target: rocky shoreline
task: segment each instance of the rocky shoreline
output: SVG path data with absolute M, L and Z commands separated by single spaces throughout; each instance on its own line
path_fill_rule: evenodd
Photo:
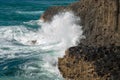
M 73 3 L 67 6 L 52 7 L 47 10 L 42 16 L 41 18 L 45 20 L 43 21 L 50 21 L 54 15 L 60 12 L 67 11 L 73 11 L 75 15 L 81 18 L 81 22 L 78 23 L 82 26 L 83 26 L 83 34 L 86 38 L 81 40 L 78 46 L 72 47 L 67 50 L 65 55 L 63 58 L 59 58 L 58 66 L 61 73 L 66 80 L 120 80 L 120 0 L 80 0 L 80 1 Z
M 72 47 L 67 50 L 65 55 L 64 58 L 59 58 L 59 69 L 61 72 L 64 78 L 72 80 L 119 80 L 120 78 L 120 61 L 119 63 L 120 57 L 120 46 L 118 47 L 119 46 L 103 47 L 90 47 L 82 45 L 79 46 L 73 47 Z

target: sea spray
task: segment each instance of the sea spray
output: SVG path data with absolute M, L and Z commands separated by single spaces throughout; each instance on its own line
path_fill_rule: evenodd
M 80 18 L 74 15 L 73 12 L 69 11 L 70 12 L 63 12 L 59 13 L 53 17 L 51 22 L 43 22 L 42 20 L 32 21 L 26 22 L 28 25 L 29 23 L 33 25 L 37 23 L 40 27 L 37 31 L 33 31 L 28 29 L 24 26 L 23 25 L 19 26 L 7 27 L 0 28 L 0 37 L 3 42 L 2 44 L 7 44 L 5 43 L 9 44 L 4 46 L 10 49 L 8 50 L 10 51 L 5 51 L 4 49 L 4 53 L 11 54 L 13 55 L 11 56 L 13 59 L 13 56 L 18 58 L 19 57 L 27 57 L 28 59 L 32 57 L 38 57 L 38 61 L 29 61 L 21 65 L 19 65 L 19 68 L 23 70 L 24 72 L 22 76 L 26 76 L 31 78 L 36 78 L 36 80 L 41 77 L 46 76 L 49 78 L 51 78 L 55 75 L 60 75 L 59 72 L 59 70 L 57 68 L 57 61 L 58 57 L 62 57 L 64 54 L 66 49 L 72 46 L 75 46 L 77 41 L 78 43 L 80 39 L 85 37 L 81 34 L 83 33 L 81 28 L 83 28 L 77 23 L 80 22 Z M 21 44 L 21 46 L 16 45 L 18 44 Z M 4 47 L 2 46 L 4 45 L 0 46 L 0 47 Z M 1 51 L 3 51 L 2 48 Z M 23 54 L 18 54 L 21 53 Z M 10 59 L 10 54 L 9 57 Z M 34 40 L 34 44 L 33 42 Z M 25 53 L 22 53 L 23 52 Z M 28 54 L 29 53 L 31 54 Z M 36 54 L 37 53 L 39 54 Z
M 42 24 L 42 29 L 40 30 L 43 30 L 44 35 L 50 36 L 49 37 L 48 36 L 49 40 L 53 40 L 63 42 L 63 45 L 62 45 L 64 48 L 65 49 L 71 46 L 74 46 L 75 45 L 77 40 L 81 40 L 77 38 L 81 38 L 83 37 L 82 34 L 81 26 L 78 24 L 76 23 L 80 22 L 80 18 L 76 16 L 73 16 L 75 15 L 71 12 L 63 12 L 61 13 L 60 13 L 54 16 L 51 22 L 50 23 L 46 23 L 48 22 Z M 51 39 L 49 38 L 52 37 Z

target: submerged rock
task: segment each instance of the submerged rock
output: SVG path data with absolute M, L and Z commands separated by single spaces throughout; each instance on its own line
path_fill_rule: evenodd
M 37 40 L 32 40 L 32 42 L 31 40 L 32 44 L 36 44 Z

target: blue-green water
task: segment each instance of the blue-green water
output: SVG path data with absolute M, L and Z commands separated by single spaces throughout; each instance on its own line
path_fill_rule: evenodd
M 40 20 L 39 22 L 40 16 L 47 8 L 51 6 L 66 5 L 75 1 L 76 0 L 0 0 L 0 80 L 63 80 L 63 79 L 60 74 L 58 69 L 57 68 L 57 59 L 60 55 L 61 57 L 61 53 L 64 53 L 64 49 L 61 49 L 67 46 L 65 45 L 70 44 L 72 43 L 67 42 L 66 44 L 65 40 L 62 44 L 58 36 L 56 37 L 54 33 L 49 34 L 49 31 L 51 31 L 46 29 L 51 29 L 52 30 L 50 27 L 47 28 L 47 24 L 49 26 L 49 24 L 43 23 Z M 31 41 L 36 42 L 34 45 Z M 46 28 L 42 28 L 42 26 L 45 26 Z M 68 41 L 70 40 L 70 37 L 68 37 Z M 61 37 L 61 33 L 58 33 L 60 36 Z M 54 25 L 54 23 L 51 23 L 51 25 Z M 58 28 L 59 31 L 62 28 Z M 55 21 L 58 20 L 60 19 L 55 19 Z

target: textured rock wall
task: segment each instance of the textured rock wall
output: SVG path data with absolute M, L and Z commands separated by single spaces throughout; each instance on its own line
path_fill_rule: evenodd
M 87 36 L 86 37 L 86 39 L 81 40 L 80 44 L 78 46 L 70 48 L 67 50 L 65 55 L 63 58 L 59 58 L 59 64 L 58 62 L 59 69 L 64 78 L 68 80 L 120 80 L 120 0 L 80 0 L 80 1 L 73 3 L 68 6 L 64 7 L 52 7 L 47 10 L 43 15 L 41 18 L 42 18 L 46 21 L 50 21 L 54 15 L 60 12 L 72 10 L 75 14 L 76 15 L 81 18 L 80 26 L 81 24 L 83 27 L 83 35 Z
M 115 46 L 107 47 L 90 47 L 82 45 L 80 46 L 72 47 L 67 50 L 65 55 L 64 58 L 59 58 L 59 69 L 61 72 L 64 78 L 68 80 L 119 80 L 120 78 L 120 47 Z
M 120 45 L 120 31 L 118 30 L 120 30 L 119 26 L 120 28 L 119 11 L 119 0 L 82 0 L 79 2 L 77 2 L 73 4 L 71 4 L 70 8 L 75 12 L 77 16 L 80 16 L 82 20 L 81 25 L 83 26 L 84 34 L 84 35 L 88 38 L 81 43 L 83 43 L 87 45 L 98 46 L 102 46 L 106 45 L 104 46 L 113 45 Z
M 59 61 L 59 69 L 63 75 L 64 78 L 68 80 L 70 79 L 71 80 L 120 80 L 120 37 L 120 0 L 80 0 L 82 1 L 71 4 L 68 8 L 68 10 L 70 10 L 74 11 L 77 16 L 80 16 L 81 20 L 80 26 L 82 24 L 84 33 L 83 33 L 86 37 L 86 39 L 82 40 L 80 44 L 78 46 L 70 48 L 67 50 L 65 55 L 64 58 L 60 58 Z

